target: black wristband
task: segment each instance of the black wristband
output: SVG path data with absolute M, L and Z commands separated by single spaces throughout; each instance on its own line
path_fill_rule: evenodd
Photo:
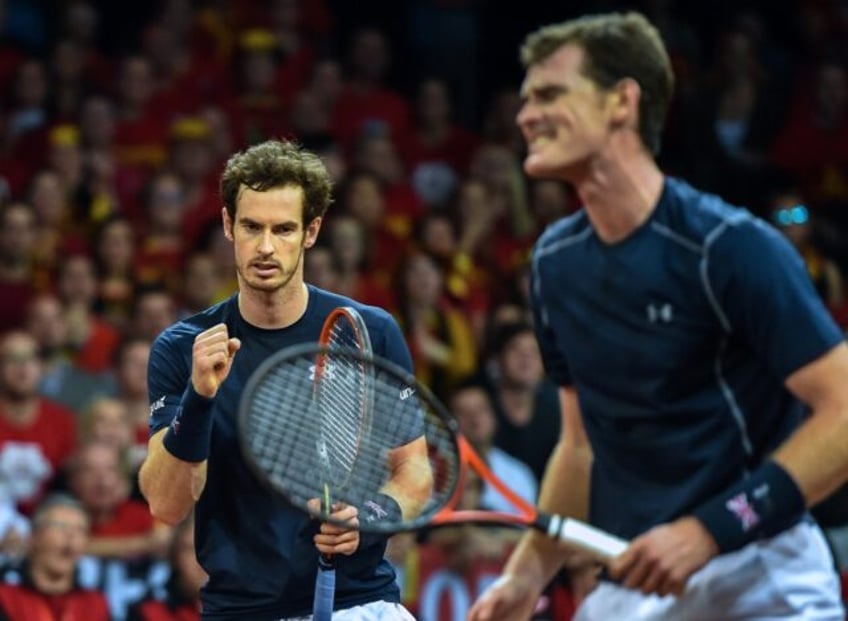
M 786 471 L 776 462 L 769 460 L 763 464 L 748 477 L 707 502 L 693 512 L 694 516 L 700 520 L 716 541 L 721 553 L 737 550 L 756 539 L 772 536 L 793 525 L 802 517 L 806 510 L 804 498 L 796 483 Z
M 199 395 L 190 383 L 183 395 L 176 414 L 163 438 L 163 443 L 168 452 L 182 461 L 191 462 L 201 462 L 207 459 L 209 453 L 213 418 L 211 412 L 213 400 Z
M 359 511 L 359 521 L 361 525 L 385 523 L 387 526 L 402 523 L 402 510 L 397 501 L 391 496 L 382 493 L 378 493 L 362 502 Z M 360 548 L 368 547 L 378 542 L 385 542 L 388 536 L 386 533 L 360 532 Z

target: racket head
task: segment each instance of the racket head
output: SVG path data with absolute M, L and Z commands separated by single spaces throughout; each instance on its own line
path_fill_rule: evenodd
M 327 490 L 343 487 L 351 475 L 363 441 L 370 427 L 373 396 L 373 386 L 367 359 L 372 354 L 372 346 L 367 326 L 361 314 L 354 307 L 344 306 L 333 309 L 325 319 L 318 342 L 329 349 L 348 348 L 361 352 L 364 358 L 339 357 L 333 371 L 336 378 L 329 382 L 326 371 L 330 358 L 329 353 L 316 355 L 312 412 L 319 417 L 322 426 L 317 448 L 321 456 L 319 474 L 327 485 Z M 343 390 L 339 390 L 337 381 L 343 374 L 346 384 Z M 334 499 L 325 492 L 325 503 L 329 504 Z
M 350 347 L 370 354 L 373 350 L 368 329 L 364 319 L 356 308 L 349 306 L 334 308 L 325 319 L 319 339 L 319 344 L 337 347 Z
M 321 421 L 312 408 L 315 376 L 320 364 L 323 384 L 340 383 L 336 370 L 361 365 L 369 374 L 372 399 L 370 411 L 371 422 L 361 439 L 358 457 L 353 461 L 343 486 L 332 480 L 330 494 L 335 502 L 362 507 L 378 493 L 391 476 L 389 458 L 393 450 L 424 437 L 427 448 L 426 458 L 405 467 L 418 471 L 411 474 L 432 477 L 431 491 L 415 515 L 398 516 L 390 513 L 386 518 L 359 524 L 362 531 L 387 534 L 420 528 L 429 524 L 433 517 L 457 499 L 463 472 L 456 422 L 431 391 L 406 370 L 390 361 L 354 348 L 306 343 L 281 350 L 264 361 L 251 376 L 242 394 L 237 419 L 239 440 L 245 460 L 260 480 L 294 506 L 313 514 L 315 505 L 309 502 L 325 497 L 325 485 L 319 473 L 324 465 L 316 448 L 323 430 Z M 351 526 L 322 514 L 321 519 L 344 526 Z M 347 390 L 344 386 L 332 388 L 342 397 Z

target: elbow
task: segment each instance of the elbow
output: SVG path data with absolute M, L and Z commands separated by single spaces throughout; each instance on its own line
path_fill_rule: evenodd
M 170 526 L 174 526 L 181 522 L 189 514 L 189 509 L 175 503 L 165 495 L 157 491 L 156 486 L 147 481 L 143 469 L 139 481 L 139 486 L 142 494 L 147 504 L 150 514 L 158 521 Z
M 148 498 L 148 505 L 150 513 L 156 520 L 169 526 L 176 526 L 186 518 L 189 512 L 179 507 L 174 506 L 167 503 L 152 501 Z

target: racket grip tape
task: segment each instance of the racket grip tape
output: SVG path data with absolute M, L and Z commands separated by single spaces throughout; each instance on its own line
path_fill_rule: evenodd
M 313 621 L 331 621 L 333 612 L 336 575 L 335 567 L 331 560 L 320 554 L 316 578 L 313 605 Z
M 619 555 L 629 546 L 627 541 L 578 520 L 552 515 L 545 531 L 549 536 L 579 548 L 603 560 L 607 560 Z

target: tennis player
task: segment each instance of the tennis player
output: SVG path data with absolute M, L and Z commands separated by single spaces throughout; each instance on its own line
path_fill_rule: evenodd
M 523 167 L 531 177 L 560 179 L 574 185 L 584 208 L 549 227 L 536 244 L 532 260 L 532 308 L 547 370 L 560 386 L 564 428 L 542 486 L 540 506 L 579 518 L 633 542 L 607 566 L 609 576 L 584 600 L 575 618 L 579 620 L 844 620 L 836 574 L 824 538 L 806 510 L 838 487 L 848 474 L 848 349 L 810 282 L 800 258 L 776 230 L 745 211 L 662 173 L 654 159 L 674 82 L 669 60 L 657 30 L 640 14 L 593 15 L 541 28 L 527 37 L 521 53 L 527 70 L 522 89 L 524 103 L 516 119 L 529 147 Z M 472 607 L 472 621 L 528 619 L 545 584 L 569 558 L 540 535 L 527 534 L 512 555 L 500 580 Z
M 242 458 L 236 434 L 236 417 L 240 394 L 255 368 L 272 353 L 294 344 L 318 341 L 323 322 L 333 308 L 350 304 L 360 312 L 368 326 L 374 352 L 411 371 L 411 357 L 396 321 L 387 312 L 310 286 L 303 281 L 303 253 L 314 244 L 332 195 L 327 171 L 317 156 L 289 142 L 268 141 L 233 155 L 227 163 L 221 181 L 223 231 L 234 247 L 239 292 L 228 299 L 163 331 L 153 343 L 149 364 L 150 430 L 149 452 L 140 472 L 140 486 L 155 516 L 171 524 L 181 521 L 196 504 L 196 547 L 199 562 L 210 577 L 201 594 L 203 620 L 264 621 L 305 617 L 311 613 L 318 551 L 337 558 L 334 620 L 413 619 L 399 603 L 399 592 L 391 566 L 383 557 L 386 538 L 319 523 L 268 492 L 249 470 Z M 405 493 L 378 499 L 381 504 L 367 503 L 374 510 L 415 510 L 416 494 L 427 494 L 403 477 L 402 462 L 420 446 L 415 442 L 392 452 L 401 465 L 391 481 Z M 336 519 L 363 518 L 354 506 L 338 507 Z

